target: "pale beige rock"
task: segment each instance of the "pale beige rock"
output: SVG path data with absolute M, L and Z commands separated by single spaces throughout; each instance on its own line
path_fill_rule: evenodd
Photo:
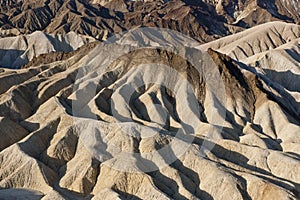
M 46 54 L 52 52 L 69 52 L 77 49 L 87 43 L 96 40 L 87 36 L 79 35 L 73 32 L 70 32 L 64 35 L 60 34 L 47 34 L 40 31 L 37 31 L 29 35 L 24 35 L 9 37 L 0 38 L 0 56 L 1 54 L 0 65 L 1 67 L 12 68 L 19 68 L 26 64 L 36 56 L 38 56 L 42 54 Z
M 222 39 L 211 44 L 217 51 L 207 50 L 220 74 L 221 85 L 217 85 L 226 101 L 213 102 L 213 92 L 207 89 L 207 84 L 183 58 L 170 52 L 154 49 L 133 50 L 141 44 L 133 43 L 134 36 L 130 37 L 127 44 L 97 45 L 87 48 L 83 47 L 67 55 L 64 59 L 44 60 L 44 56 L 38 57 L 25 68 L 18 70 L 3 69 L 0 75 L 0 188 L 0 197 L 13 198 L 23 195 L 34 198 L 51 199 L 228 199 L 299 199 L 299 164 L 300 124 L 298 110 L 300 94 L 296 84 L 283 84 L 284 80 L 296 81 L 298 77 L 297 60 L 294 55 L 286 57 L 285 50 L 298 50 L 296 43 L 299 37 L 292 34 L 300 26 L 282 23 L 266 24 L 260 36 L 257 28 Z M 267 39 L 269 34 L 276 45 L 276 55 L 281 55 L 285 58 L 284 63 L 289 66 L 294 75 L 282 73 L 274 74 L 264 74 L 260 69 L 282 72 L 274 57 L 269 60 L 272 65 L 267 67 L 266 61 L 271 51 L 263 48 L 253 48 L 254 54 L 246 44 L 246 40 L 250 45 L 265 41 L 267 47 L 272 41 Z M 217 52 L 233 54 L 240 43 L 250 55 L 239 55 L 248 62 L 239 63 L 234 59 Z M 177 131 L 183 127 L 195 134 L 195 138 L 180 138 Z M 165 77 L 163 65 L 171 66 L 165 71 L 177 71 L 174 76 Z M 275 28 L 286 40 L 285 45 L 273 32 Z M 89 66 L 90 71 L 80 77 L 77 72 Z M 216 105 L 226 113 L 226 117 L 212 108 Z M 252 66 L 257 61 L 263 66 Z M 178 45 L 185 40 L 177 38 Z M 143 41 L 148 41 L 150 37 L 144 36 Z M 161 87 L 162 83 L 173 87 Z M 194 90 L 187 89 L 190 84 Z M 133 98 L 127 97 L 133 92 Z M 155 66 L 150 63 L 160 63 Z M 166 146 L 168 151 L 164 152 Z

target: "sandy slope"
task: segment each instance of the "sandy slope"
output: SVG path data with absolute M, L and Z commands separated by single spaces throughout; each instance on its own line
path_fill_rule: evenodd
M 63 35 L 61 34 L 53 35 L 55 34 L 48 34 L 38 31 L 28 35 L 26 35 L 11 37 L 0 38 L 0 66 L 8 68 L 20 68 L 21 66 L 26 64 L 35 57 L 42 54 L 46 54 L 52 52 L 69 52 L 75 50 L 81 46 L 89 42 L 94 41 L 94 39 L 89 37 L 85 36 L 78 35 L 73 32 L 68 33 Z
M 206 49 L 211 48 L 217 51 L 228 55 L 242 65 L 248 65 L 248 68 L 257 73 L 266 77 L 268 85 L 272 85 L 287 94 L 291 95 L 294 99 L 295 104 L 294 105 L 296 111 L 299 105 L 295 102 L 299 102 L 299 86 L 298 82 L 300 71 L 299 57 L 300 49 L 299 43 L 300 41 L 300 26 L 298 25 L 279 22 L 271 22 L 245 31 L 240 33 L 217 40 L 203 45 L 200 47 Z M 298 110 L 296 114 L 300 114 Z
M 205 49 L 211 48 L 220 52 L 226 54 L 235 59 L 243 61 L 245 59 L 257 54 L 269 51 L 270 50 L 275 49 L 287 43 L 292 42 L 300 37 L 300 26 L 295 24 L 291 24 L 282 22 L 270 22 L 265 24 L 264 24 L 230 36 L 224 37 L 218 40 L 202 45 L 201 47 Z

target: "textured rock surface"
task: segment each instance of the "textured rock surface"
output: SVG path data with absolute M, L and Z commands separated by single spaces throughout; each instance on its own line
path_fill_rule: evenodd
M 10 1 L 2 0 L 0 6 L 0 35 L 4 36 L 25 33 L 31 33 L 37 30 L 42 30 L 48 33 L 66 33 L 72 31 L 81 34 L 88 35 L 101 40 L 105 40 L 109 35 L 142 26 L 167 28 L 179 31 L 201 42 L 207 42 L 226 35 L 237 32 L 256 25 L 277 20 L 299 24 L 299 1 L 295 0 L 237 0 L 233 1 L 229 0 L 175 0 L 171 1 L 157 0 L 138 1 L 118 0 L 92 0 L 88 1 L 80 0 L 53 0 L 49 1 L 43 0 Z
M 0 38 L 0 66 L 8 68 L 19 68 L 27 63 L 37 56 L 53 52 L 70 52 L 77 49 L 83 45 L 90 42 L 94 41 L 94 39 L 86 36 L 82 36 L 78 35 L 73 32 L 69 32 L 68 34 L 61 35 L 63 34 L 52 35 L 46 34 L 40 31 L 37 31 L 29 35 L 23 35 L 11 37 Z
M 146 49 L 134 50 L 135 40 L 147 44 L 151 37 L 154 41 L 162 38 L 166 42 L 171 38 L 164 36 L 154 38 L 150 35 L 132 35 L 127 45 L 92 43 L 66 54 L 54 53 L 37 56 L 22 69 L 16 70 L 2 69 L 0 73 L 0 167 L 0 197 L 7 199 L 22 197 L 33 199 L 203 199 L 299 199 L 300 189 L 299 153 L 300 149 L 299 89 L 297 81 L 299 77 L 299 26 L 283 23 L 269 23 L 263 30 L 256 28 L 206 44 L 200 48 L 205 48 L 217 67 L 223 84 L 226 101 L 221 101 L 217 104 L 226 112 L 222 130 L 214 137 L 207 137 L 207 132 L 218 128 L 215 119 L 218 115 L 208 108 L 214 103 L 206 89 L 208 86 L 201 74 L 197 74 L 191 63 L 170 51 L 159 49 Z M 153 171 L 147 171 L 147 167 L 154 165 L 149 157 L 143 157 L 149 152 L 156 151 L 174 139 L 174 133 L 184 126 L 195 130 L 195 137 L 186 151 L 170 164 Z M 177 71 L 180 76 L 172 77 L 163 77 L 163 68 L 140 68 L 140 64 L 164 64 Z M 131 155 L 122 159 L 122 152 L 139 153 L 147 165 L 136 164 L 142 159 Z M 160 84 L 164 81 L 174 84 L 176 94 Z M 112 52 L 127 51 L 125 55 L 114 58 Z M 276 60 L 279 56 L 289 71 L 285 70 Z M 195 104 L 189 99 L 191 91 L 196 99 Z M 129 101 L 125 96 L 132 91 L 134 96 Z M 89 69 L 87 73 L 77 78 L 83 69 Z M 88 95 L 86 87 L 94 91 L 94 95 Z M 148 84 L 154 76 L 157 84 Z M 184 87 L 189 83 L 194 90 L 189 90 Z M 177 38 L 178 43 L 184 43 L 184 38 Z M 117 170 L 121 167 L 130 166 L 125 170 Z M 181 76 L 186 78 L 187 82 L 180 81 Z M 168 162 L 168 158 L 161 157 L 163 162 Z M 139 69 L 147 70 L 141 74 Z M 258 43 L 266 46 L 257 47 Z M 170 158 L 175 156 L 170 151 Z M 182 51 L 184 55 L 189 48 Z M 197 120 L 191 120 L 195 115 Z M 283 40 L 278 39 L 279 34 Z

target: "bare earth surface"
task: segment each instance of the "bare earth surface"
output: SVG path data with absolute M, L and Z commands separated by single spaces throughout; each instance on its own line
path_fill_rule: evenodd
M 0 96 L 0 199 L 94 199 L 206 199 L 210 200 L 237 199 L 300 199 L 300 50 L 299 1 L 294 0 L 288 1 L 200 1 L 194 4 L 186 1 L 176 4 L 155 1 L 139 2 L 93 1 L 88 4 L 84 1 L 39 1 L 35 3 L 11 0 L 7 1 L 0 0 L 1 10 L 0 66 Z M 175 29 L 195 39 L 169 31 L 159 31 L 155 29 L 144 29 L 109 38 L 110 34 L 135 27 L 152 15 L 160 19 L 153 26 Z M 218 16 L 213 23 L 199 22 L 195 13 L 206 15 L 208 22 L 212 15 Z M 136 12 L 150 12 L 138 20 Z M 261 19 L 260 15 L 268 16 L 260 21 L 254 19 Z M 204 14 L 205 8 L 212 10 Z M 161 6 L 155 9 L 156 4 Z

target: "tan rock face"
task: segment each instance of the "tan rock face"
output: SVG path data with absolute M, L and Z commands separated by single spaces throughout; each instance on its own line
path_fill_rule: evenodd
M 130 33 L 112 44 L 95 42 L 82 46 L 78 50 L 67 53 L 54 52 L 37 56 L 20 70 L 4 69 L 0 71 L 0 197 L 6 199 L 17 198 L 22 195 L 32 199 L 210 199 L 298 199 L 300 191 L 299 154 L 300 147 L 299 90 L 297 83 L 289 84 L 283 80 L 296 81 L 299 76 L 299 33 L 299 26 L 279 22 L 264 25 L 264 29 L 258 27 L 200 46 L 196 42 L 172 33 L 158 34 L 154 31 Z M 276 60 L 281 55 L 284 66 L 289 67 L 289 73 L 285 73 Z M 194 63 L 201 62 L 201 71 Z M 206 53 L 193 47 L 207 49 Z M 178 12 L 184 15 L 185 11 L 180 8 Z M 167 17 L 173 17 L 171 11 Z M 272 44 L 273 50 L 267 49 Z

